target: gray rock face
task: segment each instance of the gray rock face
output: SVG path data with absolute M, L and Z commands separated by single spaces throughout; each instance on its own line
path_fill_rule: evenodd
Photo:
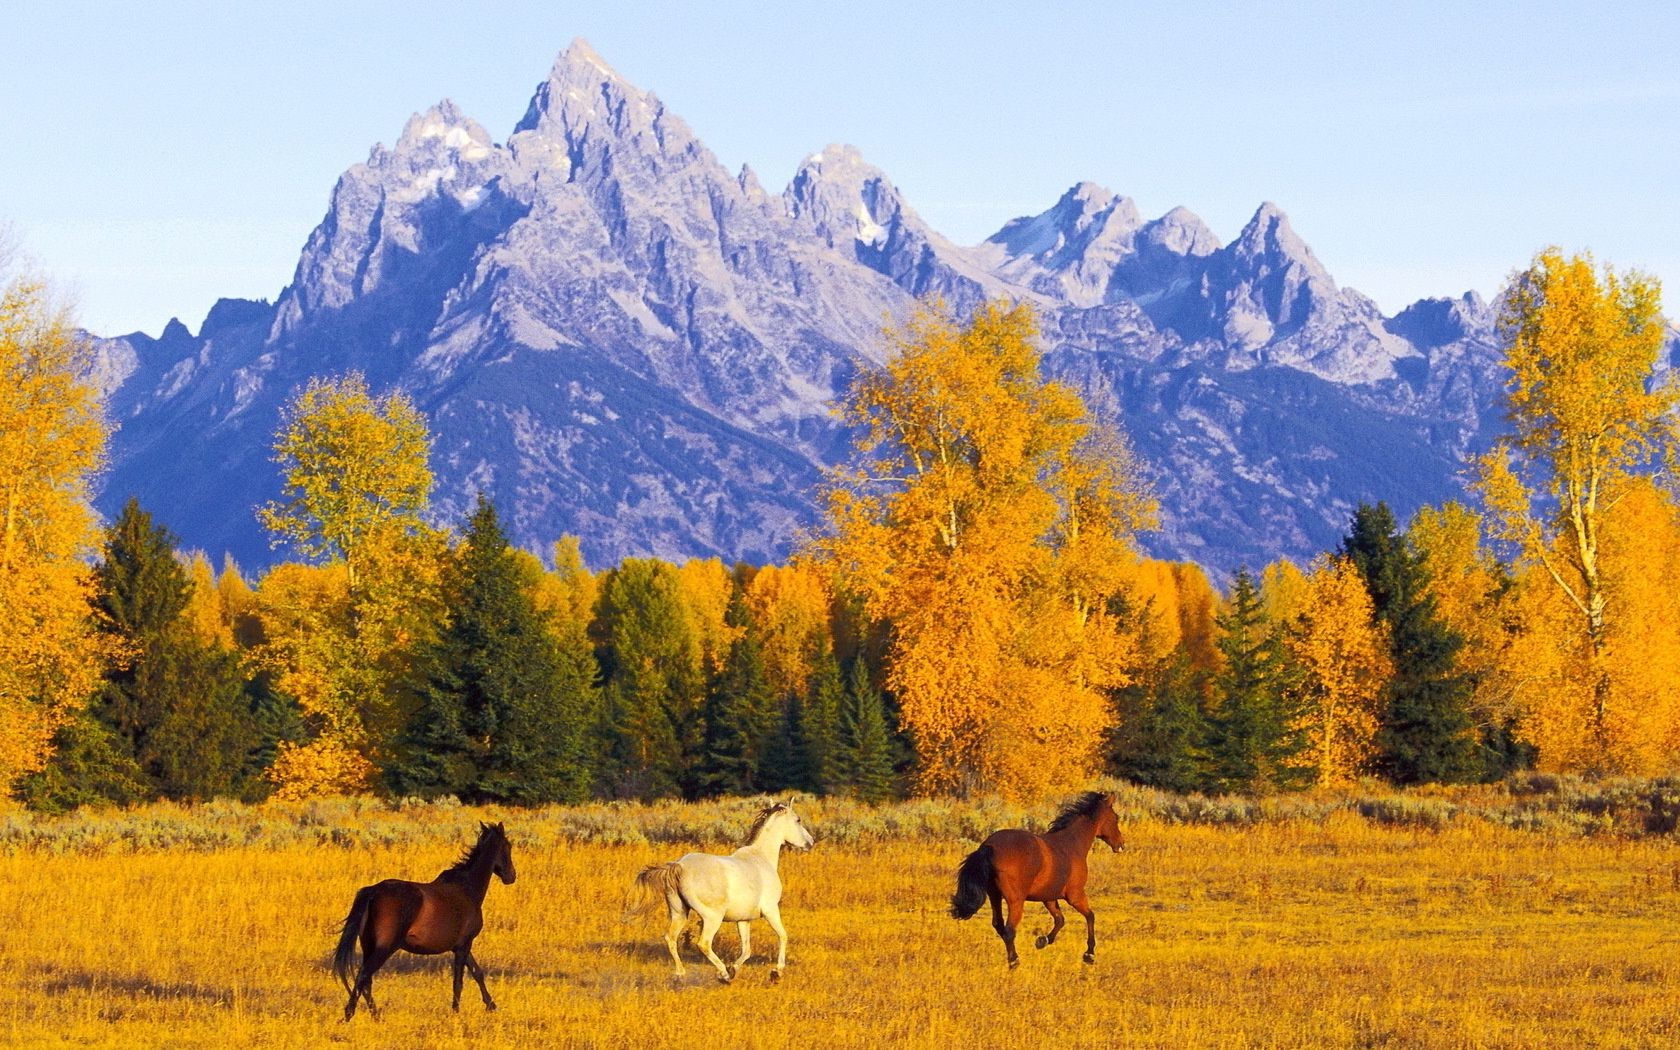
M 804 161 L 781 196 L 768 195 L 749 169 L 732 175 L 654 95 L 625 83 L 581 40 L 563 52 L 502 144 L 446 101 L 412 118 L 390 149 L 378 147 L 342 176 L 290 282 L 273 304 L 223 300 L 195 334 L 175 320 L 160 335 L 102 340 L 99 373 L 118 430 L 100 507 L 110 513 L 133 492 L 192 547 L 231 552 L 251 569 L 273 560 L 251 508 L 279 490 L 269 455 L 280 406 L 308 377 L 361 369 L 377 389 L 405 389 L 432 420 L 439 519 L 458 520 L 480 490 L 495 499 L 519 542 L 543 551 L 562 533 L 576 533 L 596 566 L 637 554 L 776 560 L 815 519 L 815 484 L 846 447 L 830 405 L 858 367 L 881 361 L 884 328 L 930 296 L 961 312 L 996 296 L 1034 303 L 1040 314 L 1048 366 L 1126 428 L 1154 471 L 1165 526 L 1147 542 L 1160 555 L 1193 558 L 1219 572 L 1333 546 L 1358 500 L 1386 498 L 1402 516 L 1420 503 L 1459 495 L 1454 471 L 1497 424 L 1493 312 L 1477 298 L 1425 301 L 1386 319 L 1369 299 L 1338 285 L 1274 205 L 1265 204 L 1229 246 L 1184 208 L 1146 221 L 1129 198 L 1080 182 L 1043 214 L 1014 220 L 980 246 L 958 247 L 927 226 L 887 177 L 848 146 L 830 146 Z

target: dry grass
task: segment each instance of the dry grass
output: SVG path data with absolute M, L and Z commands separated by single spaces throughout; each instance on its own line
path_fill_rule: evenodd
M 1439 827 L 1398 826 L 1339 804 L 1250 825 L 1173 823 L 1142 815 L 1129 824 L 1127 852 L 1093 854 L 1091 894 L 1099 920 L 1097 965 L 1083 966 L 1077 917 L 1055 947 L 1037 953 L 1029 939 L 1048 922 L 1029 910 L 1021 969 L 1010 973 L 984 917 L 959 924 L 944 914 L 955 865 L 974 841 L 938 832 L 940 820 L 975 823 L 971 808 L 925 803 L 872 814 L 838 804 L 806 806 L 818 848 L 784 858 L 790 950 L 787 979 L 771 985 L 764 955 L 775 943 L 764 923 L 754 926 L 756 957 L 733 986 L 719 986 L 691 949 L 688 977 L 674 979 L 653 917 L 627 927 L 619 919 L 634 871 L 686 849 L 677 836 L 649 844 L 607 826 L 718 829 L 697 845 L 721 850 L 752 806 L 740 804 L 521 812 L 345 803 L 316 807 L 171 809 L 37 826 L 15 813 L 0 860 L 0 1043 L 11 1046 L 107 1045 L 192 1047 L 807 1046 L 1519 1047 L 1680 1046 L 1680 856 L 1675 837 L 1518 831 L 1481 818 L 1452 819 Z M 459 1016 L 448 1012 L 449 974 L 443 962 L 400 955 L 378 980 L 382 1018 L 339 1023 L 344 996 L 326 968 L 329 948 L 355 888 L 387 876 L 426 878 L 454 860 L 479 816 L 508 820 L 521 879 L 491 888 L 478 952 L 502 1010 L 486 1014 L 469 980 Z M 155 829 L 123 840 L 86 831 L 98 819 Z M 201 828 L 195 837 L 158 833 L 154 827 Z M 732 959 L 733 932 L 725 930 L 719 952 Z M 286 826 L 316 830 L 288 839 Z

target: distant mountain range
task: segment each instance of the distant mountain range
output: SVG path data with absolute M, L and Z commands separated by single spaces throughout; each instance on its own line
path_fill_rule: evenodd
M 1264 204 L 1229 245 L 1183 207 L 1148 221 L 1130 199 L 1082 181 L 1042 214 L 1013 220 L 979 246 L 958 247 L 925 224 L 886 176 L 847 145 L 810 155 L 780 195 L 769 194 L 749 168 L 732 175 L 657 97 L 624 81 L 580 39 L 563 52 L 508 138 L 500 143 L 447 100 L 410 119 L 395 143 L 346 171 L 277 301 L 220 300 L 195 334 L 175 319 L 155 339 L 140 333 L 101 341 L 100 379 L 118 429 L 98 506 L 110 515 L 133 493 L 191 547 L 231 552 L 249 569 L 275 560 L 252 509 L 280 489 L 270 454 L 280 406 L 308 377 L 361 369 L 376 389 L 403 388 L 431 419 L 438 519 L 459 521 L 480 490 L 495 500 L 516 541 L 540 551 L 571 532 L 597 567 L 634 555 L 776 561 L 814 516 L 814 486 L 847 445 L 829 409 L 858 367 L 881 361 L 883 322 L 907 316 L 917 298 L 936 295 L 959 311 L 996 296 L 1032 302 L 1040 312 L 1047 368 L 1121 423 L 1153 473 L 1164 525 L 1145 542 L 1156 555 L 1196 560 L 1218 573 L 1333 547 L 1359 500 L 1386 499 L 1398 513 L 1461 494 L 1460 468 L 1501 426 L 1493 310 L 1476 295 L 1420 301 L 1390 318 L 1359 292 L 1338 285 L 1274 204 Z

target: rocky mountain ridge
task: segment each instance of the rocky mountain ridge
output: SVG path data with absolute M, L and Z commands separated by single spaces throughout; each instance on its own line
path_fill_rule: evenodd
M 99 506 L 109 514 L 133 492 L 194 547 L 231 552 L 249 568 L 274 560 L 251 510 L 280 486 L 269 457 L 279 406 L 310 376 L 362 369 L 375 389 L 403 388 L 431 418 L 438 517 L 457 521 L 480 490 L 496 500 L 518 541 L 539 551 L 572 532 L 596 566 L 634 555 L 779 560 L 814 516 L 814 486 L 845 445 L 829 407 L 857 369 L 882 360 L 882 326 L 932 295 L 959 311 L 996 296 L 1033 302 L 1041 317 L 1047 366 L 1121 423 L 1151 467 L 1163 507 L 1163 529 L 1145 540 L 1155 554 L 1196 559 L 1217 572 L 1333 546 L 1358 500 L 1385 498 L 1399 511 L 1460 494 L 1455 471 L 1498 422 L 1492 310 L 1476 296 L 1422 301 L 1387 319 L 1368 298 L 1337 284 L 1276 206 L 1265 203 L 1229 245 L 1182 207 L 1146 221 L 1130 199 L 1082 181 L 1042 214 L 1013 220 L 980 246 L 958 247 L 925 224 L 888 178 L 849 146 L 829 146 L 804 161 L 780 196 L 768 193 L 749 169 L 729 174 L 686 124 L 577 40 L 560 57 L 504 143 L 446 101 L 412 118 L 389 150 L 379 145 L 341 177 L 288 285 L 273 303 L 222 300 L 195 333 L 173 320 L 156 339 L 139 334 L 104 341 L 100 374 L 118 430 Z

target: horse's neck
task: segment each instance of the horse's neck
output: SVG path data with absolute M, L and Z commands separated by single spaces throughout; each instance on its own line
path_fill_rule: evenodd
M 494 851 L 486 851 L 483 856 L 475 858 L 465 867 L 454 875 L 475 899 L 482 901 L 486 894 L 494 870 L 495 860 Z
M 1042 835 L 1045 840 L 1059 844 L 1070 854 L 1083 855 L 1089 852 L 1095 840 L 1097 825 L 1095 820 L 1088 818 L 1075 819 L 1069 826 L 1058 831 Z
M 762 833 L 759 837 L 736 851 L 737 855 L 755 856 L 764 860 L 774 869 L 778 867 L 782 843 L 780 838 L 767 833 Z

